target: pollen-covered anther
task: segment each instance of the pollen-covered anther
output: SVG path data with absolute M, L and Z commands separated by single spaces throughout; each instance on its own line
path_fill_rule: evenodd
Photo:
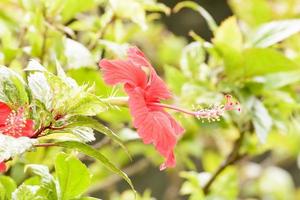
M 24 116 L 24 110 L 25 109 L 21 108 L 16 112 L 17 111 L 12 111 L 8 116 L 5 122 L 5 126 L 6 128 L 2 130 L 3 134 L 10 135 L 16 137 L 21 136 L 22 134 L 23 129 L 26 127 L 26 119 Z
M 195 111 L 195 115 L 197 119 L 201 119 L 203 123 L 205 119 L 209 121 L 209 122 L 213 121 L 219 121 L 221 116 L 223 115 L 225 110 L 223 105 L 214 105 L 209 108 L 205 109 L 200 109 Z

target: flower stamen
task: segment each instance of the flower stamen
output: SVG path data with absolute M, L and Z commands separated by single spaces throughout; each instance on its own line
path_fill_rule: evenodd
M 221 116 L 223 116 L 225 112 L 225 111 L 236 110 L 240 112 L 241 110 L 239 102 L 233 102 L 232 100 L 232 96 L 230 95 L 226 95 L 225 98 L 226 98 L 226 102 L 225 105 L 216 105 L 209 107 L 211 108 L 198 109 L 194 111 L 192 111 L 184 109 L 174 106 L 161 103 L 149 103 L 148 105 L 156 106 L 164 108 L 173 110 L 189 115 L 191 115 L 204 122 L 205 119 L 209 121 L 209 122 L 214 121 L 219 121 Z

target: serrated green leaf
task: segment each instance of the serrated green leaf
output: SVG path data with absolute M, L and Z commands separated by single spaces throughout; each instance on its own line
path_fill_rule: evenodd
M 53 96 L 52 104 L 53 106 L 53 110 L 61 114 L 78 115 L 82 115 L 93 116 L 108 109 L 107 106 L 100 100 L 101 99 L 87 90 L 89 89 L 86 85 L 82 86 L 78 86 L 74 80 L 68 77 L 62 78 L 54 75 L 50 73 L 46 73 L 47 80 L 50 85 Z
M 46 197 L 45 197 L 38 195 L 37 194 L 40 188 L 39 186 L 33 186 L 22 184 L 18 189 L 13 192 L 12 196 L 12 200 L 29 200 L 27 199 L 34 200 L 47 200 Z
M 81 92 L 74 96 L 72 100 L 72 102 L 70 98 L 69 107 L 68 105 L 65 112 L 71 115 L 79 115 L 94 116 L 102 112 L 107 110 L 107 106 L 100 100 L 100 98 L 92 94 Z
M 78 197 L 84 192 L 85 192 L 88 187 L 91 183 L 90 174 L 86 166 L 79 160 L 75 157 L 74 156 L 68 155 L 62 153 L 58 155 L 55 162 L 55 166 L 57 178 L 60 186 L 61 194 L 60 199 L 63 200 L 68 200 L 73 198 Z
M 3 66 L 0 66 L 0 100 L 14 104 L 21 105 L 23 105 L 29 102 L 29 99 L 26 85 L 24 81 L 19 74 L 8 68 Z
M 128 183 L 133 191 L 135 191 L 134 187 L 131 181 L 127 175 L 112 163 L 110 162 L 108 158 L 107 158 L 102 154 L 95 149 L 94 149 L 90 146 L 83 143 L 78 142 L 74 141 L 70 141 L 68 142 L 61 142 L 55 143 L 59 146 L 67 148 L 76 149 L 81 152 L 91 157 L 96 159 L 102 163 L 106 168 L 119 175 Z

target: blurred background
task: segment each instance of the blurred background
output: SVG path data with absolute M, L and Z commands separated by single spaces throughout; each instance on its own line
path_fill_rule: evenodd
M 102 58 L 119 58 L 124 56 L 125 49 L 130 45 L 136 45 L 141 48 L 174 94 L 174 99 L 168 103 L 189 109 L 195 107 L 204 108 L 216 104 L 225 103 L 224 94 L 232 94 L 241 104 L 242 112 L 229 112 L 219 121 L 213 122 L 203 121 L 174 112 L 170 112 L 186 129 L 184 136 L 180 139 L 175 151 L 177 167 L 159 172 L 159 166 L 164 160 L 151 145 L 143 145 L 132 125 L 131 118 L 127 108 L 112 108 L 108 111 L 97 116 L 98 121 L 107 126 L 121 137 L 133 159 L 131 161 L 124 150 L 104 136 L 96 134 L 97 140 L 92 144 L 129 176 L 139 194 L 137 200 L 199 200 L 203 199 L 216 200 L 252 199 L 275 200 L 293 200 L 300 199 L 300 126 L 299 122 L 300 78 L 300 0 L 201 0 L 187 3 L 173 0 L 88 0 L 84 1 L 68 0 L 0 0 L 0 63 L 21 73 L 31 58 L 35 58 L 51 71 L 55 72 L 55 57 L 59 60 L 66 72 L 80 84 L 95 84 L 94 93 L 101 97 L 126 95 L 121 87 L 109 87 L 104 83 L 97 63 Z M 123 179 L 107 170 L 99 163 L 82 156 L 82 160 L 88 167 L 93 179 L 92 184 L 86 194 L 106 200 L 134 200 L 134 194 Z M 53 158 L 62 149 L 53 147 L 28 153 L 14 162 L 7 175 L 11 177 L 20 185 L 32 175 L 24 172 L 24 166 L 29 163 L 44 164 L 53 170 Z M 216 174 L 216 178 L 206 192 L 207 182 Z M 223 168 L 224 160 L 227 165 Z

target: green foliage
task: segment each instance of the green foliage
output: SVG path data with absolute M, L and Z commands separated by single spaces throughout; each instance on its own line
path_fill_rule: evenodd
M 12 193 L 16 188 L 17 187 L 15 182 L 14 181 L 14 180 L 9 177 L 5 176 L 0 176 L 0 195 L 1 199 L 6 200 L 8 200 L 12 198 Z
M 83 193 L 87 188 L 90 184 L 90 175 L 86 166 L 77 159 L 77 158 L 63 154 L 59 154 L 57 158 L 55 164 L 56 174 L 58 178 L 58 182 L 60 186 L 60 195 L 59 199 L 65 200 L 70 199 L 77 197 Z
M 107 158 L 102 154 L 96 150 L 89 146 L 85 144 L 79 142 L 73 141 L 70 141 L 66 142 L 61 142 L 57 143 L 57 145 L 68 148 L 76 149 L 85 154 L 98 160 L 103 164 L 110 170 L 124 178 L 130 186 L 131 187 L 133 191 L 135 191 L 131 181 L 126 174 L 119 169 L 115 165 L 110 162 L 108 158 Z
M 43 199 L 52 200 L 60 200 L 83 199 L 95 199 L 97 198 L 83 197 L 81 196 L 87 189 L 90 184 L 91 180 L 90 174 L 86 166 L 82 162 L 72 155 L 67 155 L 62 153 L 57 156 L 55 163 L 55 168 L 56 174 L 55 178 L 49 171 L 48 167 L 41 165 L 35 165 L 31 164 L 26 166 L 26 171 L 30 170 L 34 174 L 40 178 L 34 179 L 32 178 L 27 180 L 12 193 L 12 199 L 16 200 L 20 199 L 24 199 L 24 200 L 29 198 L 41 200 Z

